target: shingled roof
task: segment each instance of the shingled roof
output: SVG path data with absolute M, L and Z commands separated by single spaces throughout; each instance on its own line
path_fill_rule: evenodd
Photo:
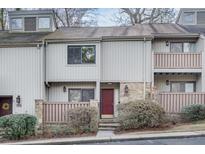
M 49 32 L 51 33 L 46 32 L 26 33 L 9 33 L 9 31 L 0 31 L 0 45 L 6 45 L 29 43 L 37 43 L 43 40 L 83 40 L 81 39 L 90 40 L 99 40 L 113 38 L 144 38 L 142 37 L 151 38 L 160 37 L 164 38 L 171 37 L 198 37 L 199 35 L 197 31 L 195 32 L 190 31 L 183 27 L 176 24 L 138 24 L 134 26 L 107 27 L 77 27 L 65 28 L 67 27 L 57 29 L 55 32 Z
M 44 39 L 51 40 L 55 40 L 72 39 L 76 40 L 77 39 L 99 39 L 108 38 L 137 37 L 135 38 L 142 37 L 164 37 L 179 36 L 184 37 L 188 36 L 193 37 L 197 37 L 198 35 L 197 33 L 193 33 L 188 31 L 180 26 L 176 24 L 138 24 L 134 26 L 109 27 L 83 27 L 79 28 L 75 27 L 71 28 L 61 28 L 50 34 L 44 37 Z

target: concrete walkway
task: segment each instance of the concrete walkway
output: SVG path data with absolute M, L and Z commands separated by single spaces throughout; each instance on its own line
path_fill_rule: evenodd
M 160 133 L 150 133 L 132 134 L 128 134 L 114 135 L 102 137 L 98 136 L 87 137 L 69 138 L 57 138 L 40 140 L 26 141 L 15 142 L 9 143 L 3 143 L 6 144 L 47 144 L 54 144 L 52 145 L 59 144 L 82 144 L 87 143 L 85 144 L 91 143 L 89 144 L 95 143 L 115 141 L 123 141 L 130 140 L 128 141 L 135 140 L 156 139 L 160 139 L 167 138 L 165 139 L 172 138 L 183 138 L 192 137 L 205 136 L 205 131 L 194 131 L 190 132 L 178 132 Z
M 110 137 L 115 135 L 113 131 L 100 131 L 102 130 L 98 131 L 96 137 Z

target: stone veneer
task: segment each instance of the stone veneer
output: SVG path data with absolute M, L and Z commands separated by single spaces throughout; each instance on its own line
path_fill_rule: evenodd
M 120 103 L 126 103 L 131 101 L 140 100 L 144 99 L 144 83 L 142 82 L 123 82 L 121 83 L 120 84 Z M 146 84 L 146 98 L 150 98 L 151 92 L 151 84 L 152 83 L 148 82 Z M 128 92 L 126 95 L 125 91 L 125 88 L 126 84 L 128 87 Z

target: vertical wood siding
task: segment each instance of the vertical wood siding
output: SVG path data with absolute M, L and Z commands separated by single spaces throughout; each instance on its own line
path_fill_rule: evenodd
M 143 56 L 145 53 L 146 57 L 146 81 L 149 82 L 151 81 L 152 56 L 151 51 L 151 43 L 150 41 L 146 41 L 146 50 L 144 53 L 143 50 L 144 45 L 143 41 L 117 41 L 115 42 L 103 42 L 102 45 L 102 69 L 101 76 L 103 81 L 122 81 L 143 82 L 144 60 Z
M 154 67 L 157 68 L 179 68 L 183 69 L 188 68 L 201 68 L 202 66 L 202 54 L 200 53 L 154 53 Z
M 96 83 L 92 82 L 83 82 L 75 83 L 69 82 L 71 83 L 52 83 L 48 93 L 49 93 L 48 101 L 51 102 L 56 102 L 61 101 L 59 102 L 64 102 L 68 101 L 68 89 L 71 88 L 90 88 L 95 89 L 96 85 Z M 66 92 L 63 92 L 63 87 L 65 86 L 67 90 Z
M 36 47 L 23 47 L 19 48 L 0 48 L 0 95 L 12 95 L 13 97 L 13 113 L 25 113 L 34 114 L 34 105 L 35 99 L 39 99 L 40 97 L 40 90 L 41 86 L 40 81 L 40 51 L 39 49 L 38 51 Z M 16 98 L 19 94 L 20 95 L 22 107 L 17 107 L 16 104 Z
M 99 43 L 92 43 L 89 45 L 96 45 L 96 64 L 80 64 L 68 65 L 67 62 L 67 46 L 70 44 L 50 44 L 47 46 L 46 55 L 46 80 L 51 82 L 54 81 L 65 81 L 63 82 L 70 81 L 95 81 L 99 79 L 100 77 L 99 73 L 100 69 L 99 70 L 100 64 L 100 47 Z M 75 45 L 79 45 L 81 44 L 77 44 Z M 84 44 L 87 45 L 89 44 Z
M 76 103 L 66 102 L 51 102 L 53 103 L 47 102 L 49 103 L 44 103 L 43 106 L 43 122 L 46 124 L 61 123 L 65 123 L 67 120 L 66 115 L 69 109 L 72 109 L 82 107 L 89 107 L 89 102 L 80 102 Z
M 205 93 L 160 93 L 158 96 L 158 100 L 160 105 L 165 109 L 165 112 L 170 113 L 180 113 L 183 107 L 192 105 L 193 104 L 205 104 Z

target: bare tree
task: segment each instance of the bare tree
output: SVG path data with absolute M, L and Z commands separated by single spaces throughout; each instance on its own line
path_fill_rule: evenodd
M 4 8 L 0 8 L 0 28 L 1 30 L 5 30 L 7 21 L 7 10 Z
M 88 26 L 92 26 L 97 25 L 97 21 L 95 17 L 96 17 L 97 13 L 96 14 L 96 9 L 88 8 L 66 8 L 64 9 L 53 9 L 53 10 L 55 17 L 55 24 L 59 27 L 73 27 Z
M 169 23 L 174 21 L 176 16 L 176 10 L 172 8 L 121 8 L 120 10 L 119 8 L 119 12 L 116 16 L 115 14 L 114 20 L 117 24 L 124 25 L 133 25 L 141 23 Z

